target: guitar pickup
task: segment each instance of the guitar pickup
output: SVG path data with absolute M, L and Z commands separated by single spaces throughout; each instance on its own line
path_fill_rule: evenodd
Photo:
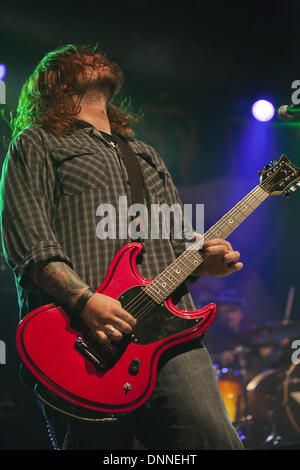
M 102 371 L 106 371 L 108 367 L 106 362 L 98 353 L 98 352 L 80 337 L 78 337 L 75 342 L 75 347 L 94 364 L 96 368 L 102 370 Z

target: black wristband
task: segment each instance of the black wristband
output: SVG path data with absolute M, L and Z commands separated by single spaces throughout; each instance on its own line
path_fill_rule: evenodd
M 90 288 L 88 288 L 79 298 L 76 303 L 72 309 L 72 317 L 79 317 L 82 311 L 90 297 L 96 293 L 96 291 Z

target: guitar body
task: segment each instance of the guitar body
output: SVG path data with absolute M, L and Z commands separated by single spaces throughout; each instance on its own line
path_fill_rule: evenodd
M 89 337 L 71 323 L 69 315 L 60 307 L 50 304 L 39 308 L 30 313 L 20 322 L 17 332 L 17 348 L 23 363 L 44 387 L 68 402 L 80 408 L 101 413 L 128 413 L 142 405 L 150 396 L 155 386 L 158 362 L 162 353 L 173 346 L 193 339 L 203 334 L 213 320 L 216 312 L 216 304 L 210 304 L 202 309 L 190 312 L 181 310 L 175 306 L 171 297 L 159 305 L 143 293 L 143 288 L 151 282 L 140 275 L 136 265 L 136 259 L 142 248 L 141 243 L 131 243 L 126 245 L 116 254 L 104 279 L 97 292 L 119 299 L 123 307 L 137 318 L 137 325 L 132 334 L 120 342 L 114 342 L 107 348 Z

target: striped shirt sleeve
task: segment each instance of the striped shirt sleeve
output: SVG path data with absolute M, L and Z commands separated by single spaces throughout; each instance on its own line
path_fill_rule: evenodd
M 25 289 L 34 290 L 39 290 L 31 281 L 28 275 L 28 268 L 38 262 L 59 260 L 67 263 L 72 267 L 71 261 L 57 241 L 51 226 L 51 220 L 55 204 L 54 190 L 55 186 L 55 175 L 53 166 L 42 143 L 42 139 L 37 132 L 31 133 L 25 131 L 11 143 L 3 166 L 0 190 L 0 213 L 3 251 L 7 262 L 14 272 L 20 285 Z

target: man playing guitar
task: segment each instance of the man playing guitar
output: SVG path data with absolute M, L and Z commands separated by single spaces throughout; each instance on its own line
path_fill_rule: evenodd
M 121 150 L 116 143 L 114 135 L 125 139 L 139 160 L 142 172 L 146 205 L 181 203 L 171 177 L 161 158 L 152 147 L 135 139 L 131 127 L 136 117 L 111 102 L 121 89 L 122 74 L 118 66 L 90 48 L 69 45 L 50 52 L 44 57 L 22 88 L 16 119 L 13 124 L 13 137 L 3 169 L 1 190 L 2 194 L 1 216 L 3 248 L 7 262 L 14 271 L 18 293 L 21 319 L 33 310 L 48 303 L 62 305 L 70 312 L 80 316 L 93 336 L 102 344 L 121 341 L 136 325 L 138 320 L 122 307 L 120 301 L 96 291 L 117 251 L 131 240 L 118 237 L 119 226 L 115 238 L 100 238 L 96 231 L 97 221 L 97 209 L 100 204 L 112 204 L 116 207 L 120 196 L 126 196 L 130 202 L 131 193 Z M 156 386 L 150 398 L 134 412 L 119 416 L 117 423 L 102 421 L 93 423 L 73 418 L 41 403 L 55 448 L 82 449 L 130 449 L 135 435 L 149 449 L 243 449 L 242 445 L 225 409 L 208 353 L 200 338 L 174 347 L 162 354 L 159 363 Z M 207 258 L 193 274 L 194 278 L 206 275 L 222 277 L 243 269 L 239 253 L 233 250 L 231 244 L 219 237 L 204 242 L 203 251 Z M 168 238 L 146 239 L 139 269 L 143 276 L 152 279 L 184 250 L 186 239 L 176 240 L 172 235 Z M 176 292 L 176 304 L 187 311 L 196 309 L 185 283 Z M 34 388 L 35 380 L 23 366 L 22 373 L 23 381 Z

